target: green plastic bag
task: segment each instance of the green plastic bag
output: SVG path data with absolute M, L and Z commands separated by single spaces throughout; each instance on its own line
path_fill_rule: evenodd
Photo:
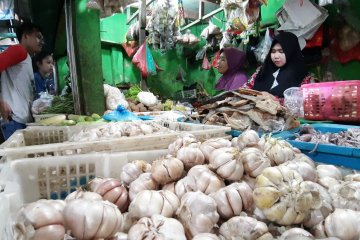
M 278 23 L 278 21 L 276 17 L 276 12 L 282 7 L 286 0 L 269 0 L 266 6 L 264 5 L 261 6 L 261 23 L 260 23 L 262 27 L 266 26 L 270 26 L 274 25 Z
M 157 73 L 156 65 L 150 50 L 147 43 L 146 44 L 146 57 L 147 71 L 148 75 L 156 75 Z

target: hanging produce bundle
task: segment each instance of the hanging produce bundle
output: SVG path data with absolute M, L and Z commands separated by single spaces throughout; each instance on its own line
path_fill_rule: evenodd
M 295 128 L 300 124 L 291 116 L 288 116 L 278 100 L 273 96 L 269 94 L 263 94 L 254 90 L 240 89 L 241 90 L 226 92 L 221 94 L 208 101 L 208 103 L 197 108 L 197 109 L 203 124 L 218 125 L 225 125 L 237 130 L 244 130 L 250 128 L 258 131 L 267 132 L 278 131 Z
M 147 25 L 146 30 L 149 31 L 149 35 L 147 39 L 149 44 L 153 46 L 154 49 L 167 50 L 174 48 L 176 42 L 176 38 L 179 34 L 179 29 L 177 23 L 178 16 L 177 1 L 175 0 L 157 0 L 152 8 L 152 12 L 150 20 Z
M 185 46 L 192 46 L 196 44 L 200 41 L 194 34 L 192 34 L 190 30 L 187 30 L 185 34 L 184 35 L 180 35 L 176 37 L 178 43 Z

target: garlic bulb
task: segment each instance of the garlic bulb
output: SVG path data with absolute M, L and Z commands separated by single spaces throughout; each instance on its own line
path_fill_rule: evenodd
M 222 138 L 215 138 L 207 140 L 200 145 L 200 149 L 204 155 L 206 160 L 209 161 L 210 155 L 215 149 L 217 149 L 225 147 L 231 147 L 231 143 L 229 140 Z
M 131 203 L 129 207 L 129 213 L 131 217 L 141 218 L 144 217 L 150 217 L 155 214 L 160 214 L 166 217 L 172 217 L 176 210 L 180 204 L 179 198 L 173 193 L 169 191 L 165 190 L 156 191 L 152 190 L 144 190 L 139 192 Z
M 320 202 L 317 202 L 320 204 L 314 204 L 309 215 L 304 222 L 304 226 L 308 228 L 312 228 L 318 224 L 326 218 L 333 210 L 331 197 L 326 189 L 322 186 L 316 183 L 308 181 L 307 184 L 310 190 L 310 191 L 319 193 Z
M 161 215 L 154 215 L 149 218 L 145 217 L 141 218 L 136 224 L 131 227 L 128 233 L 128 240 L 139 240 L 144 239 L 160 240 L 164 239 L 181 240 L 186 240 L 184 229 L 181 223 L 177 220 L 173 218 L 168 218 Z
M 314 239 L 312 234 L 301 228 L 292 228 L 288 230 L 287 230 L 284 232 L 282 234 L 280 238 L 280 239 L 285 240 L 295 240 L 299 239 L 304 240 L 312 240 Z
M 158 183 L 152 178 L 152 174 L 150 173 L 143 173 L 135 180 L 129 185 L 129 197 L 131 201 L 133 200 L 140 191 L 147 190 L 157 190 L 158 188 Z
M 219 233 L 225 240 L 240 239 L 244 239 L 255 240 L 259 238 L 268 233 L 268 228 L 266 224 L 255 219 L 250 217 L 242 216 L 236 216 L 221 225 Z
M 279 165 L 287 161 L 292 161 L 295 157 L 295 153 L 292 147 L 289 143 L 284 140 L 280 140 L 269 137 L 267 140 L 264 147 L 264 152 L 266 156 L 270 159 L 271 163 L 272 166 L 277 165 Z
M 255 189 L 256 179 L 256 178 L 250 176 L 246 174 L 245 174 L 242 179 L 242 181 L 246 182 L 250 187 L 253 191 Z
M 296 152 L 295 157 L 292 161 L 301 162 L 305 162 L 314 168 L 316 168 L 315 162 L 310 158 L 304 154 L 302 153 L 297 153 Z
M 344 182 L 342 183 L 329 188 L 329 192 L 332 198 L 332 203 L 335 209 L 336 208 L 340 208 L 349 209 L 357 211 L 360 211 L 360 182 Z
M 146 172 L 150 172 L 151 168 L 151 165 L 148 163 L 144 161 L 140 160 L 136 160 L 136 161 L 131 162 L 124 165 L 121 172 L 120 177 L 121 181 L 127 186 L 133 181 L 138 178 L 141 174 Z
M 257 207 L 262 210 L 267 219 L 282 225 L 289 225 L 302 223 L 309 213 L 313 205 L 317 206 L 320 201 L 319 193 L 315 191 L 310 191 L 310 187 L 308 186 L 307 182 L 303 182 L 302 177 L 296 172 L 284 166 L 279 166 L 275 167 L 266 168 L 261 175 L 258 176 L 256 182 L 256 187 L 253 192 L 254 201 Z
M 247 130 L 243 132 L 242 132 L 238 138 L 237 144 L 239 149 L 242 150 L 246 147 L 253 147 L 257 145 L 260 139 L 259 140 L 259 136 L 256 131 L 252 130 Z
M 171 182 L 173 183 L 169 183 L 165 185 L 164 184 L 161 190 L 167 190 L 172 192 L 175 193 L 175 186 L 176 182 Z
M 194 143 L 190 145 L 189 145 L 178 150 L 176 157 L 183 162 L 185 169 L 189 169 L 194 166 L 204 164 L 205 160 L 205 157 L 200 148 L 199 149 L 200 144 Z
M 106 200 L 118 206 L 121 212 L 125 212 L 127 209 L 129 205 L 129 195 L 127 190 L 119 180 L 112 178 L 106 178 L 104 179 L 100 178 L 96 178 L 89 182 L 90 188 L 92 191 L 97 193 L 102 196 L 103 200 Z
M 353 181 L 360 182 L 360 175 L 359 173 L 355 173 L 353 174 L 349 174 L 344 177 L 344 180 L 347 181 Z
M 237 145 L 238 137 L 234 137 L 231 141 L 231 147 L 237 147 Z
M 66 229 L 70 230 L 72 236 L 79 240 L 101 239 L 102 238 L 107 239 L 113 237 L 118 231 L 121 225 L 121 220 L 122 218 L 121 213 L 117 207 L 117 206 L 107 201 L 88 200 L 82 199 L 76 199 L 69 202 L 66 206 L 64 210 L 64 217 Z
M 210 169 L 214 169 L 218 175 L 227 180 L 231 180 L 238 181 L 242 178 L 244 170 L 243 164 L 241 160 L 241 155 L 238 149 L 229 147 L 231 148 L 222 148 L 214 150 L 210 156 L 209 163 L 209 167 Z
M 360 213 L 349 209 L 335 209 L 335 211 L 328 216 L 325 220 L 324 225 L 325 232 L 328 237 L 336 237 L 342 240 L 351 240 L 360 238 L 360 230 L 359 225 Z
M 61 211 L 60 211 L 55 207 L 54 203 L 50 203 L 52 200 L 42 200 L 35 202 L 31 203 L 20 209 L 17 215 L 16 220 L 16 224 L 14 230 L 14 235 L 15 239 L 23 239 L 40 240 L 47 239 L 62 240 L 65 234 L 64 219 Z M 58 207 L 59 204 L 56 203 Z
M 96 192 L 84 191 L 80 189 L 77 190 L 69 194 L 65 199 L 66 202 L 76 199 L 80 199 L 97 200 L 103 200 L 102 196 Z
M 110 240 L 128 240 L 128 235 L 125 233 L 119 232 L 115 234 L 115 236 Z
M 124 212 L 126 213 L 122 213 L 122 216 L 120 229 L 117 229 L 120 231 L 124 233 L 128 233 L 129 229 L 136 223 L 138 219 L 137 218 L 130 215 L 129 212 Z
M 214 199 L 217 205 L 217 210 L 221 218 L 226 219 L 230 219 L 231 217 L 238 216 L 241 212 L 245 210 L 245 211 L 252 212 L 254 208 L 254 205 L 252 193 L 252 189 L 244 182 L 237 183 L 233 183 L 226 187 L 222 188 L 215 193 L 208 195 Z
M 297 161 L 291 160 L 293 161 L 288 161 L 280 165 L 286 166 L 292 170 L 293 170 L 300 174 L 302 177 L 304 181 L 308 181 L 317 182 L 318 178 L 318 175 L 315 167 L 311 166 L 311 165 L 304 161 Z
M 214 173 L 205 165 L 198 165 L 191 168 L 188 173 L 187 176 L 179 180 L 175 185 L 175 193 L 180 199 L 185 193 L 190 192 L 200 191 L 206 194 L 209 194 L 217 191 L 221 188 L 225 186 L 224 182 Z
M 241 153 L 241 157 L 244 167 L 245 172 L 250 176 L 252 177 L 256 177 L 261 174 L 264 169 L 271 166 L 270 160 L 262 153 L 262 151 L 257 148 L 245 148 Z
M 201 233 L 196 235 L 191 239 L 194 240 L 221 240 L 217 235 L 209 233 Z
M 330 177 L 335 179 L 338 180 L 342 180 L 342 174 L 341 172 L 336 166 L 332 165 L 319 165 L 315 168 L 317 169 L 319 179 L 326 177 Z
M 169 155 L 170 153 L 172 156 L 176 156 L 179 149 L 183 147 L 187 146 L 192 143 L 197 143 L 197 141 L 194 135 L 189 133 L 184 133 L 186 134 L 183 134 L 179 137 L 172 143 L 168 146 Z
M 219 219 L 219 215 L 217 212 L 217 206 L 215 201 L 210 197 L 201 192 L 188 192 L 182 197 L 180 206 L 176 212 L 177 218 L 182 224 L 184 226 L 186 235 L 189 239 L 198 234 L 203 233 L 211 233 L 214 227 Z
M 157 160 L 152 163 L 151 174 L 152 174 L 152 178 L 158 183 L 162 185 L 175 181 L 176 181 L 182 177 L 184 170 L 184 166 L 182 161 L 176 158 L 170 156 L 165 158 Z

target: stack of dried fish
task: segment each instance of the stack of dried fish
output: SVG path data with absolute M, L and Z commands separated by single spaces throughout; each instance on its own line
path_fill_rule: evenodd
M 322 133 L 318 131 L 311 126 L 305 125 L 298 131 L 300 132 L 295 134 L 297 142 L 298 141 L 311 142 L 319 144 L 328 144 L 340 146 L 353 147 L 360 148 L 360 128 L 350 128 L 346 131 L 341 131 L 337 133 L 329 133 L 331 132 Z
M 197 108 L 197 109 L 203 124 L 218 125 L 224 125 L 229 126 L 233 129 L 242 131 L 249 128 L 253 129 L 257 131 L 266 132 L 281 131 L 298 127 L 299 123 L 292 117 L 287 115 L 285 109 L 273 95 L 247 89 L 238 89 L 240 90 L 225 92 L 208 101 L 203 105 Z

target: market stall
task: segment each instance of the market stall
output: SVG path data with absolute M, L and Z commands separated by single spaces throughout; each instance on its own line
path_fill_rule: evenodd
M 357 49 L 360 43 L 359 26 L 346 2 L 297 0 L 267 1 L 204 0 L 112 1 L 83 0 L 73 1 L 65 0 L 61 26 L 65 28 L 62 37 L 66 36 L 66 56 L 58 56 L 58 84 L 60 88 L 56 95 L 45 93 L 32 103 L 32 111 L 35 121 L 15 133 L 0 146 L 0 239 L 110 239 L 189 239 L 201 240 L 254 239 L 359 239 L 360 200 L 359 193 L 360 125 L 360 76 L 358 72 L 339 82 L 331 61 L 349 61 L 358 63 L 358 55 L 343 55 Z M 274 47 L 272 43 L 281 31 L 290 32 L 295 36 L 307 67 L 313 68 L 311 82 L 300 82 L 279 93 L 271 90 L 281 84 L 279 67 L 268 90 L 251 88 L 256 84 L 250 81 L 236 89 L 218 88 L 217 83 L 222 79 L 239 80 L 238 76 L 221 78 L 220 63 L 225 58 L 223 48 L 234 48 L 244 53 L 246 61 L 239 57 L 242 78 L 252 73 L 263 74 L 255 68 L 265 62 Z M 344 36 L 335 31 L 331 24 L 341 15 L 348 31 Z M 330 41 L 328 36 L 337 36 Z

